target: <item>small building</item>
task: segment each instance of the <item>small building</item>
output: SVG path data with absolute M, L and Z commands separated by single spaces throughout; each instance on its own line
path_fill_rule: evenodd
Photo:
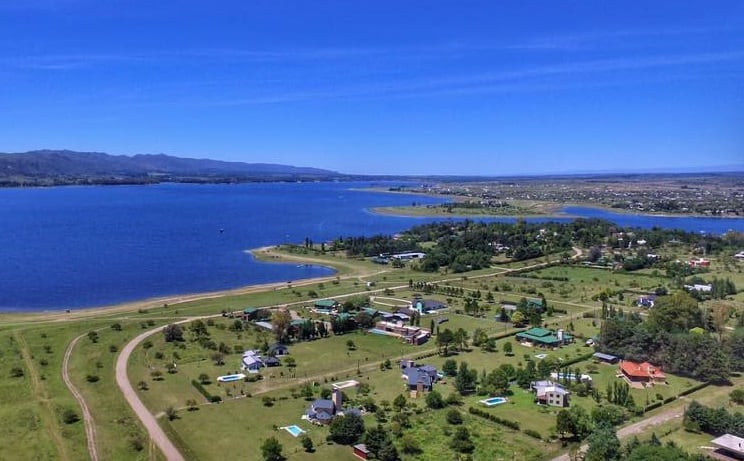
M 731 434 L 725 434 L 713 440 L 712 439 L 711 444 L 716 447 L 715 454 L 726 457 L 722 459 L 744 460 L 744 438 L 739 437 Z
M 415 299 L 411 304 L 411 309 L 421 314 L 431 313 L 448 308 L 446 304 L 439 301 L 433 300 Z
M 280 343 L 275 343 L 270 345 L 268 349 L 268 355 L 272 357 L 282 356 L 289 355 L 289 350 L 288 346 Z
M 703 268 L 707 268 L 710 267 L 710 261 L 704 258 L 697 258 L 699 259 L 695 259 L 688 261 L 688 265 L 691 267 Z
M 656 296 L 654 295 L 645 295 L 639 297 L 636 303 L 638 307 L 650 308 L 654 307 Z
M 281 366 L 281 360 L 275 357 L 268 357 L 265 359 L 263 359 L 263 362 L 266 367 L 274 367 Z
M 734 255 L 734 258 L 738 259 L 736 260 L 744 261 L 744 251 L 740 251 L 740 252 Z
M 315 301 L 313 307 L 316 309 L 318 309 L 330 311 L 339 307 L 339 303 L 337 301 L 330 299 L 319 300 Z
M 611 364 L 615 364 L 619 362 L 620 358 L 613 355 L 597 352 L 593 354 L 593 357 L 597 360 L 601 362 Z
M 627 360 L 623 360 L 620 364 L 620 374 L 631 384 L 662 384 L 666 383 L 666 378 L 660 367 L 656 367 L 648 362 L 639 363 Z
M 712 292 L 713 287 L 712 284 L 702 285 L 704 284 L 695 284 L 693 285 L 684 285 L 684 288 L 688 290 L 689 291 L 696 291 L 699 293 L 708 293 Z
M 534 298 L 529 298 L 531 299 L 527 299 L 527 307 L 533 309 L 537 310 L 538 312 L 542 312 L 544 308 L 543 304 L 542 299 Z
M 423 259 L 426 255 L 425 253 L 417 252 L 409 252 L 405 253 L 400 253 L 392 255 L 391 258 L 392 259 L 400 261 L 407 261 L 415 259 Z
M 353 446 L 353 455 L 361 459 L 366 460 L 368 459 L 370 452 L 367 448 L 365 444 L 358 444 Z
M 521 342 L 526 342 L 538 347 L 556 347 L 573 342 L 573 336 L 562 330 L 558 330 L 557 332 L 542 328 L 536 327 L 529 330 L 521 332 L 516 335 L 517 340 Z
M 551 381 L 538 381 L 531 383 L 531 389 L 536 393 L 536 401 L 538 404 L 558 407 L 568 407 L 570 403 L 570 392 L 562 386 Z
M 257 319 L 258 318 L 258 314 L 261 309 L 253 307 L 251 307 L 243 309 L 242 316 L 244 320 L 248 321 L 252 321 Z

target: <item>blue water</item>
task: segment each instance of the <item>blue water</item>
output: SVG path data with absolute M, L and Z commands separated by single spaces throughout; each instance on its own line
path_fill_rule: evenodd
M 0 189 L 0 310 L 42 310 L 98 306 L 162 296 L 220 290 L 260 283 L 279 282 L 332 274 L 332 270 L 319 266 L 257 262 L 247 253 L 248 249 L 280 243 L 302 243 L 306 236 L 318 243 L 342 236 L 390 234 L 437 219 L 383 216 L 372 214 L 366 209 L 377 206 L 442 203 L 442 199 L 351 190 L 372 185 L 368 183 L 274 183 L 268 184 L 218 185 L 165 184 L 154 186 L 68 187 L 24 189 Z M 744 219 L 686 218 L 647 217 L 612 213 L 592 209 L 570 208 L 566 212 L 576 215 L 603 217 L 623 225 L 677 227 L 687 230 L 721 233 L 731 228 L 744 231 Z M 514 221 L 505 217 L 497 221 Z
M 506 398 L 500 397 L 495 397 L 487 399 L 480 401 L 482 402 L 488 406 L 492 406 L 501 404 L 507 402 Z

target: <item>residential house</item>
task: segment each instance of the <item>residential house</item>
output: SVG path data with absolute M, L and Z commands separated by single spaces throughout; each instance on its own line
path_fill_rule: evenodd
M 391 259 L 402 261 L 407 261 L 415 259 L 423 259 L 426 255 L 425 253 L 417 252 L 410 252 L 406 253 L 392 254 Z
M 710 261 L 704 258 L 697 258 L 699 259 L 695 259 L 688 261 L 688 265 L 691 267 L 704 268 L 706 268 L 710 266 Z
M 415 391 L 418 395 L 426 392 L 430 392 L 433 388 L 434 383 L 439 379 L 438 370 L 434 367 L 429 365 L 417 366 L 413 365 L 411 366 L 407 366 L 403 370 L 402 378 L 406 380 L 409 391 Z
M 654 306 L 656 297 L 655 295 L 646 295 L 639 297 L 636 303 L 638 307 L 651 308 Z
M 560 329 L 556 332 L 542 328 L 536 327 L 529 330 L 521 332 L 516 335 L 517 340 L 523 343 L 528 343 L 538 347 L 556 347 L 573 342 L 573 336 Z
M 322 424 L 329 424 L 335 416 L 343 412 L 343 394 L 341 390 L 334 388 L 332 394 L 332 399 L 318 399 L 313 402 L 308 409 L 305 414 L 306 417 L 309 421 Z
M 341 304 L 336 301 L 331 299 L 324 299 L 315 301 L 313 306 L 315 310 L 325 310 L 329 312 L 333 310 L 338 308 Z
M 536 402 L 539 404 L 558 407 L 568 407 L 570 403 L 570 392 L 559 384 L 549 381 L 537 381 L 532 383 L 531 384 L 531 389 L 535 392 L 536 398 Z
M 647 362 L 639 363 L 628 360 L 621 361 L 619 370 L 622 376 L 631 384 L 662 384 L 666 383 L 666 378 L 660 367 L 655 366 Z
M 258 373 L 263 366 L 265 366 L 263 361 L 258 351 L 252 350 L 248 350 L 243 353 L 241 361 L 241 365 L 242 369 L 247 371 L 251 373 Z
M 744 438 L 729 434 L 725 434 L 713 440 L 710 443 L 717 448 L 713 453 L 716 459 L 721 459 L 744 460 Z
M 416 299 L 411 303 L 411 309 L 421 314 L 432 313 L 447 308 L 447 305 L 439 301 L 434 300 Z
M 381 321 L 376 323 L 375 329 L 383 331 L 390 336 L 396 336 L 401 338 L 405 342 L 409 344 L 418 345 L 424 344 L 431 337 L 431 332 L 426 329 L 414 326 L 407 325 L 402 322 L 395 322 Z
M 274 367 L 281 366 L 281 360 L 275 357 L 268 357 L 264 359 L 262 359 L 262 360 L 265 366 L 268 367 Z

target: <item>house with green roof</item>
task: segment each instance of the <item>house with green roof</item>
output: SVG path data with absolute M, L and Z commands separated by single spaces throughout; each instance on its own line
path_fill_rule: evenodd
M 573 341 L 573 336 L 562 330 L 555 331 L 543 328 L 536 327 L 529 330 L 521 332 L 516 335 L 517 340 L 521 342 L 526 342 L 538 347 L 558 347 Z
M 336 309 L 339 307 L 339 303 L 337 301 L 330 299 L 319 300 L 315 301 L 313 306 L 315 310 L 321 311 L 327 313 L 334 309 Z
M 527 300 L 527 307 L 530 308 L 534 309 L 540 312 L 544 309 L 542 299 L 536 298 L 531 298 Z
M 258 317 L 259 312 L 263 310 L 262 308 L 250 307 L 243 309 L 243 311 L 242 315 L 244 320 L 249 321 L 256 320 Z

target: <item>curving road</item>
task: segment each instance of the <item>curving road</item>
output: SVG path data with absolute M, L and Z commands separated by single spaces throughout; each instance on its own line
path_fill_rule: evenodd
M 92 461 L 98 461 L 98 454 L 95 441 L 96 439 L 96 430 L 92 415 L 82 395 L 74 385 L 71 380 L 69 374 L 69 361 L 73 350 L 79 340 L 89 333 L 83 333 L 72 340 L 67 347 L 64 354 L 62 366 L 62 377 L 65 384 L 80 406 L 82 410 L 88 450 L 90 457 Z
M 118 357 L 116 363 L 115 371 L 117 384 L 124 396 L 130 406 L 142 423 L 151 438 L 159 448 L 167 460 L 172 461 L 186 461 L 176 446 L 172 443 L 158 423 L 156 418 L 145 406 L 130 383 L 127 373 L 127 365 L 130 355 L 139 344 L 146 338 L 161 331 L 163 326 L 144 332 L 137 336 L 125 345 Z M 182 323 L 196 319 L 191 318 L 175 323 Z

